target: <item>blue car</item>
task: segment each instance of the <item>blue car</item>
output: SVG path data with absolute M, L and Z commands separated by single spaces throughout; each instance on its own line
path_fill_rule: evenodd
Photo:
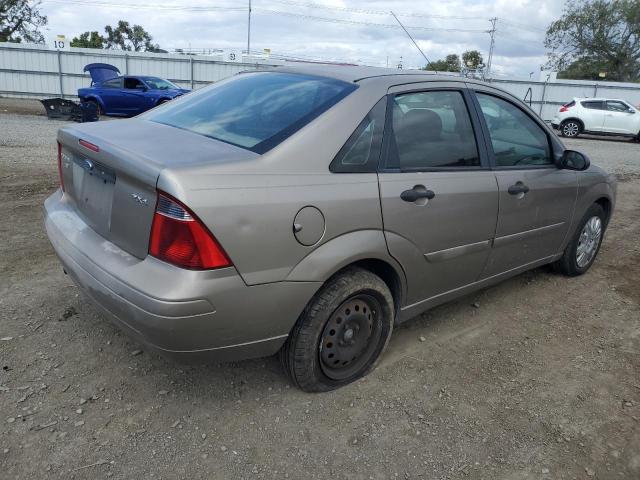
M 113 116 L 133 116 L 141 113 L 190 91 L 179 87 L 167 80 L 151 76 L 121 76 L 118 68 L 109 64 L 94 63 L 84 66 L 84 71 L 89 73 L 92 79 L 91 87 L 78 89 L 78 96 L 82 102 L 95 103 L 98 114 Z

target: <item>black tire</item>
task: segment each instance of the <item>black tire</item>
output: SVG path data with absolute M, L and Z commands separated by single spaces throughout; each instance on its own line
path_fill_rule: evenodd
M 576 120 L 570 119 L 562 122 L 560 125 L 559 129 L 562 136 L 570 138 L 574 138 L 578 136 L 582 132 L 583 128 L 582 124 Z
M 584 274 L 592 265 L 596 258 L 600 248 L 607 224 L 607 220 L 605 212 L 599 204 L 592 204 L 589 208 L 578 225 L 571 240 L 567 246 L 562 256 L 554 265 L 556 269 L 565 275 L 570 276 L 576 276 Z M 579 264 L 577 251 L 578 247 L 581 242 L 581 237 L 586 224 L 592 217 L 598 217 L 600 220 L 601 231 L 593 254 L 586 264 Z
M 92 104 L 95 106 L 96 110 L 97 119 L 100 120 L 100 117 L 104 115 L 104 114 L 100 105 L 97 101 L 93 100 L 88 100 L 87 103 Z
M 303 311 L 279 354 L 283 368 L 297 387 L 308 392 L 320 392 L 329 391 L 351 383 L 369 373 L 376 365 L 388 343 L 393 329 L 394 319 L 394 301 L 389 288 L 380 277 L 362 268 L 350 267 L 332 277 L 311 300 Z M 361 348 L 365 350 L 354 353 Z

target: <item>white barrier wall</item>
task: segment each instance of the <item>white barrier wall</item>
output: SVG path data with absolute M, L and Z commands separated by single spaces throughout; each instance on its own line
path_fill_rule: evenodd
M 126 52 L 115 50 L 83 49 L 71 49 L 67 51 L 52 50 L 42 45 L 0 43 L 0 96 L 32 98 L 62 97 L 74 99 L 77 95 L 77 89 L 90 84 L 90 77 L 81 71 L 86 64 L 96 62 L 107 63 L 117 66 L 123 74 L 136 74 L 153 75 L 168 79 L 184 88 L 196 89 L 205 85 L 228 77 L 244 70 L 257 69 L 284 63 L 255 57 L 245 57 L 245 63 L 225 62 L 214 56 L 198 56 L 174 54 L 156 54 L 145 52 Z M 531 88 L 531 108 L 548 121 L 552 119 L 559 106 L 570 101 L 575 97 L 602 97 L 623 99 L 635 105 L 640 105 L 640 84 L 567 80 L 550 82 L 539 82 L 509 79 L 492 79 L 490 83 L 511 93 L 522 100 Z

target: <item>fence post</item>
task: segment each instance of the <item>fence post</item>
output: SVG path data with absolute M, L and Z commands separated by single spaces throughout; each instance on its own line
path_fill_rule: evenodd
M 125 75 L 128 75 L 129 73 L 129 58 L 128 54 L 125 54 Z
M 193 58 L 190 54 L 189 58 L 190 62 L 190 80 L 191 90 L 195 89 L 194 88 L 194 71 L 193 62 Z
M 594 98 L 598 97 L 597 96 L 598 89 L 598 85 L 596 82 L 594 85 Z
M 539 113 L 540 117 L 542 117 L 542 113 L 545 102 L 545 96 L 547 84 L 547 81 L 544 82 L 543 88 L 540 106 Z
M 64 97 L 63 82 L 62 73 L 61 52 L 61 50 L 57 50 L 58 70 L 60 93 L 61 97 Z

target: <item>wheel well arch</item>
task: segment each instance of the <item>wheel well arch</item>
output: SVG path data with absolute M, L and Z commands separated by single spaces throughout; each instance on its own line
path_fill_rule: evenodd
M 404 297 L 403 288 L 403 283 L 399 273 L 391 264 L 383 260 L 375 258 L 367 258 L 358 260 L 344 266 L 334 273 L 331 277 L 333 277 L 346 269 L 353 267 L 358 267 L 367 270 L 381 278 L 388 287 L 392 295 L 394 302 L 395 314 L 399 312 Z
M 156 105 L 160 105 L 162 103 L 167 102 L 171 100 L 171 98 L 165 97 L 161 97 L 156 101 Z
M 608 225 L 611 214 L 612 207 L 611 200 L 607 197 L 602 197 L 598 198 L 594 203 L 600 205 L 603 209 L 605 213 L 605 225 Z
M 566 122 L 570 121 L 574 121 L 578 123 L 580 127 L 580 131 L 584 131 L 585 126 L 583 121 L 581 119 L 574 117 L 570 117 L 565 119 L 560 123 L 560 126 L 564 125 Z

